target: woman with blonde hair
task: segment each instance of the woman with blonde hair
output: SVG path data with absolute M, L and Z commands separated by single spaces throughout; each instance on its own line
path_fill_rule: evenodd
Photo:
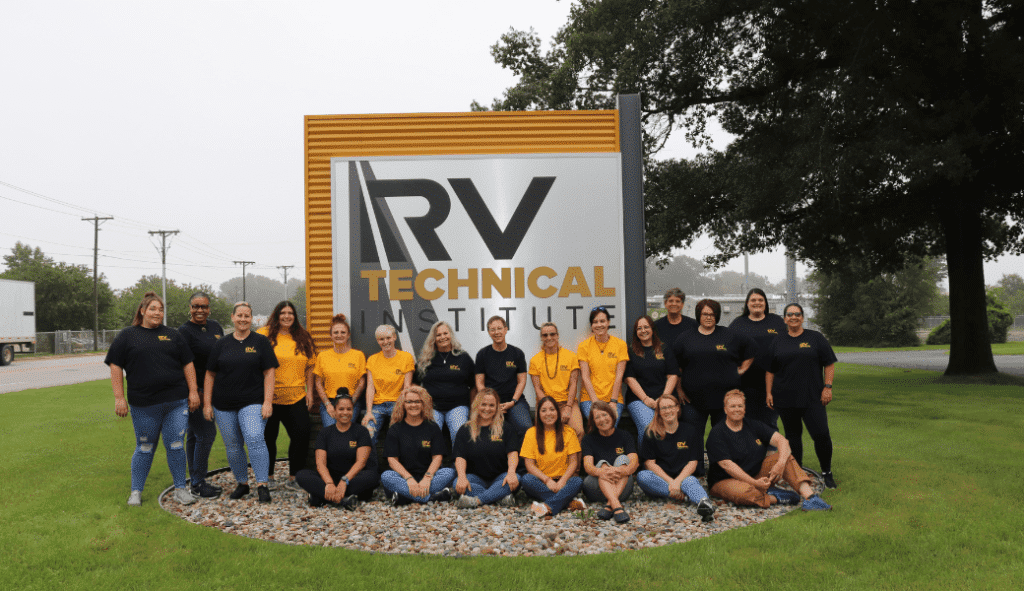
M 550 395 L 558 404 L 562 423 L 567 424 L 576 432 L 578 439 L 583 437 L 583 420 L 577 401 L 580 368 L 578 359 L 575 353 L 560 346 L 558 328 L 553 322 L 546 322 L 540 326 L 541 349 L 530 361 L 528 372 L 532 380 L 537 400 Z
M 381 474 L 381 482 L 391 505 L 407 504 L 412 502 L 449 501 L 452 495 L 449 487 L 455 479 L 455 469 L 440 467 L 446 446 L 446 442 L 439 428 L 432 418 L 433 412 L 431 395 L 423 388 L 416 385 L 405 388 L 396 400 L 384 446 L 384 454 L 390 468 Z
M 498 503 L 508 507 L 514 504 L 512 493 L 520 486 L 516 470 L 518 463 L 518 437 L 509 429 L 505 429 L 503 413 L 500 407 L 500 398 L 494 390 L 486 388 L 479 392 L 473 401 L 468 422 L 459 429 L 454 445 L 453 454 L 456 473 L 455 491 L 461 495 L 456 504 L 459 508 L 469 508 L 487 504 Z
M 381 350 L 368 359 L 366 365 L 366 397 L 367 411 L 361 423 L 369 430 L 375 446 L 384 417 L 392 415 L 397 407 L 396 402 L 401 392 L 412 384 L 415 361 L 411 354 L 396 348 L 397 332 L 393 326 L 385 324 L 377 327 L 375 337 Z
M 417 362 L 417 371 L 421 384 L 430 394 L 434 402 L 435 420 L 442 429 L 447 423 L 453 446 L 459 429 L 465 424 L 470 412 L 470 402 L 476 389 L 475 384 L 475 368 L 473 358 L 463 350 L 450 325 L 444 321 L 438 321 L 431 328 L 425 341 Z

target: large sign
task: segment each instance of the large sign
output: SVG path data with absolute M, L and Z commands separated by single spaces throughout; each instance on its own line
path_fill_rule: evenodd
M 334 260 L 334 309 L 350 310 L 354 339 L 365 351 L 374 351 L 373 332 L 382 323 L 397 327 L 402 349 L 418 352 L 431 325 L 440 319 L 451 324 L 465 349 L 472 354 L 490 343 L 485 324 L 495 314 L 508 320 L 510 341 L 530 356 L 539 349 L 539 326 L 548 320 L 558 324 L 563 345 L 572 348 L 587 335 L 590 309 L 600 305 L 611 311 L 613 326 L 626 324 L 618 318 L 624 311 L 621 166 L 619 153 L 561 155 L 447 156 L 331 159 Z

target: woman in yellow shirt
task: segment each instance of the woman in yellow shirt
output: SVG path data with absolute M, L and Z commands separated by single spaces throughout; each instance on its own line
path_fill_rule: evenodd
M 537 500 L 533 504 L 531 510 L 536 516 L 555 515 L 567 507 L 572 510 L 585 510 L 585 503 L 575 498 L 582 488 L 582 480 L 577 474 L 581 447 L 573 429 L 562 424 L 557 403 L 550 397 L 545 397 L 538 401 L 536 423 L 525 434 L 520 455 L 525 461 L 527 472 L 519 482 L 526 493 Z
M 314 371 L 316 391 L 320 400 L 320 415 L 323 428 L 335 425 L 334 408 L 339 388 L 345 388 L 353 403 L 352 421 L 359 421 L 363 411 L 361 400 L 366 384 L 366 359 L 362 352 L 351 347 L 351 328 L 344 314 L 336 314 L 331 321 L 330 332 L 333 348 L 321 352 L 317 355 Z
M 411 353 L 396 349 L 397 332 L 394 327 L 386 324 L 376 327 L 375 336 L 381 351 L 371 356 L 366 362 L 366 397 L 367 411 L 361 423 L 369 430 L 375 446 L 383 417 L 391 416 L 400 393 L 411 385 L 415 364 L 415 360 Z
M 589 417 L 592 403 L 598 400 L 616 404 L 616 428 L 624 406 L 621 391 L 626 364 L 629 359 L 628 347 L 625 341 L 609 334 L 610 319 L 607 309 L 601 305 L 592 309 L 590 314 L 591 336 L 579 345 L 577 352 L 585 395 L 580 403 L 583 416 Z
M 277 441 L 280 427 L 283 423 L 290 440 L 288 451 L 289 471 L 288 487 L 297 490 L 302 490 L 295 481 L 295 475 L 305 467 L 309 443 L 310 430 L 308 414 L 313 404 L 313 369 L 315 361 L 315 346 L 311 336 L 302 326 L 297 317 L 294 304 L 289 301 L 281 301 L 273 310 L 266 325 L 256 332 L 268 337 L 274 349 L 279 365 L 275 373 L 275 383 L 272 413 L 266 424 L 264 435 L 271 463 L 270 472 L 270 484 L 274 485 L 273 466 L 277 456 Z
M 580 367 L 576 353 L 560 347 L 558 327 L 553 323 L 547 322 L 541 325 L 540 332 L 542 348 L 530 361 L 528 373 L 531 377 L 537 400 L 547 396 L 553 397 L 558 404 L 562 423 L 571 426 L 579 439 L 583 437 L 583 422 L 577 401 Z

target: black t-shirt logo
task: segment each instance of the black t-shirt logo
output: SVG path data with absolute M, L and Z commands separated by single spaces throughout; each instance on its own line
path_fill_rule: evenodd
M 161 341 L 171 341 L 171 338 L 165 335 L 158 335 L 158 340 Z
M 777 334 L 779 333 L 775 330 L 777 329 L 768 328 L 766 332 L 770 334 Z
M 679 441 L 681 442 L 677 442 L 677 449 L 688 449 L 688 444 L 684 441 Z
M 421 443 L 421 447 L 424 449 L 429 449 L 431 448 L 431 444 L 430 440 L 422 440 Z
M 727 349 L 727 347 L 723 344 L 718 344 L 720 345 L 716 345 L 716 350 L 719 351 L 726 351 Z
M 258 353 L 256 347 L 246 347 L 245 349 L 245 353 L 247 354 L 249 353 L 256 354 Z
M 624 454 L 624 448 L 620 447 L 615 448 L 615 452 L 617 455 L 621 455 Z
M 811 348 L 811 344 L 807 342 L 801 342 L 799 346 L 801 349 L 806 348 Z
M 450 371 L 456 371 L 454 372 L 460 371 L 460 370 L 459 366 L 455 364 L 451 364 L 449 367 Z

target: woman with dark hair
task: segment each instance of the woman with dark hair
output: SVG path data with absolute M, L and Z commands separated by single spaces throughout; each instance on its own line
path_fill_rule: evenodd
M 779 411 L 787 439 L 798 464 L 803 465 L 802 421 L 813 441 L 826 488 L 837 487 L 832 471 L 833 446 L 828 425 L 826 406 L 833 400 L 833 381 L 837 358 L 826 338 L 819 332 L 803 328 L 804 315 L 801 305 L 794 303 L 785 308 L 786 333 L 776 339 L 770 351 L 770 367 L 766 375 L 767 405 Z
M 670 348 L 663 345 L 654 329 L 654 320 L 645 314 L 634 323 L 630 358 L 626 366 L 625 381 L 627 386 L 626 395 L 626 405 L 637 429 L 638 437 L 638 446 L 643 439 L 645 431 L 655 415 L 656 401 L 660 396 L 674 392 L 678 383 L 679 371 L 676 359 Z
M 558 328 L 553 322 L 545 322 L 540 328 L 542 350 L 530 359 L 529 372 L 537 399 L 549 396 L 555 399 L 559 406 L 561 421 L 573 428 L 579 438 L 583 437 L 583 423 L 577 400 L 579 377 L 580 370 L 577 355 L 573 352 L 560 346 Z
M 787 331 L 786 325 L 782 317 L 768 311 L 767 296 L 763 290 L 755 287 L 749 291 L 741 314 L 730 323 L 729 328 L 753 339 L 758 347 L 754 362 L 741 378 L 740 389 L 745 393 L 747 401 L 747 418 L 764 422 L 774 427 L 777 423 L 778 413 L 767 405 L 765 375 L 770 365 L 770 353 L 771 345 L 777 337 Z
M 590 502 L 605 503 L 605 507 L 596 514 L 602 521 L 614 518 L 617 523 L 627 523 L 630 517 L 621 504 L 632 494 L 634 483 L 633 475 L 639 467 L 639 460 L 631 435 L 620 429 L 615 428 L 615 411 L 611 405 L 602 401 L 594 402 L 590 415 L 589 431 L 581 443 L 584 470 L 587 475 L 583 482 L 583 492 Z
M 303 469 L 295 477 L 300 486 L 309 493 L 309 506 L 317 507 L 330 503 L 352 511 L 360 500 L 368 501 L 379 482 L 379 477 L 368 431 L 361 425 L 353 423 L 354 406 L 351 398 L 347 396 L 336 396 L 332 411 L 336 420 L 334 424 L 321 430 L 316 440 L 315 449 L 316 470 Z
M 316 391 L 320 399 L 320 414 L 322 426 L 329 427 L 335 423 L 334 412 L 334 403 L 340 389 L 344 388 L 353 403 L 353 421 L 359 421 L 363 410 L 360 402 L 366 385 L 366 360 L 364 354 L 351 346 L 351 328 L 344 314 L 339 313 L 332 318 L 330 328 L 332 348 L 318 353 L 313 371 Z
M 202 292 L 195 292 L 189 299 L 189 319 L 177 331 L 185 340 L 193 354 L 197 385 L 199 386 L 199 397 L 203 396 L 202 387 L 205 381 L 206 363 L 213 346 L 224 334 L 221 325 L 210 317 L 211 301 L 208 295 Z M 204 419 L 201 404 L 197 408 L 189 411 L 186 447 L 191 491 L 194 495 L 206 498 L 218 497 L 222 492 L 221 488 L 206 482 L 209 457 L 217 433 L 215 423 Z
M 450 325 L 444 321 L 438 321 L 431 327 L 423 346 L 417 362 L 417 367 L 421 385 L 430 393 L 434 403 L 434 418 L 440 428 L 447 424 L 453 447 L 459 430 L 469 418 L 471 400 L 475 391 L 475 367 L 472 357 L 463 350 Z
M 270 502 L 269 479 L 271 460 L 266 444 L 264 428 L 273 411 L 275 371 L 279 364 L 268 337 L 251 332 L 252 308 L 247 302 L 237 302 L 232 311 L 233 333 L 217 341 L 211 351 L 208 359 L 204 388 L 204 417 L 208 420 L 216 420 L 226 451 L 228 462 L 238 485 L 228 498 L 236 500 L 249 494 L 248 467 L 250 460 L 257 482 L 258 501 L 262 503 Z M 249 451 L 248 459 L 243 444 Z
M 385 324 L 377 327 L 375 336 L 381 351 L 369 357 L 366 366 L 367 379 L 366 394 L 367 411 L 362 421 L 369 431 L 375 445 L 385 416 L 392 416 L 397 407 L 396 403 L 402 391 L 411 386 L 415 363 L 413 356 L 409 353 L 396 348 L 397 332 L 393 326 Z
M 670 346 L 674 343 L 676 338 L 683 332 L 696 329 L 698 323 L 693 319 L 682 315 L 686 295 L 680 288 L 670 288 L 665 293 L 663 299 L 666 315 L 654 322 L 654 329 L 662 342 Z
M 673 394 L 664 394 L 657 401 L 657 413 L 645 432 L 640 448 L 640 456 L 646 468 L 637 474 L 638 485 L 651 498 L 672 498 L 680 501 L 686 498 L 697 505 L 697 511 L 703 522 L 713 521 L 715 506 L 709 501 L 707 493 L 694 475 L 699 462 L 703 463 L 703 456 L 698 458 L 697 454 L 701 446 L 693 427 L 679 421 L 681 406 Z
M 273 465 L 276 459 L 277 443 L 280 425 L 284 423 L 290 442 L 288 450 L 289 472 L 288 487 L 297 490 L 301 490 L 294 476 L 305 467 L 309 444 L 310 427 L 309 414 L 314 405 L 314 387 L 313 370 L 317 353 L 312 337 L 302 326 L 297 316 L 294 304 L 289 301 L 283 301 L 275 306 L 266 325 L 256 332 L 269 338 L 279 364 L 275 374 L 275 385 L 272 415 L 266 423 L 265 438 L 271 462 L 270 474 L 273 485 Z
M 741 377 L 753 363 L 756 350 L 755 342 L 747 336 L 717 324 L 721 316 L 721 306 L 716 300 L 705 299 L 698 302 L 695 308 L 695 316 L 699 323 L 698 330 L 683 332 L 672 346 L 680 369 L 684 420 L 693 425 L 702 442 L 709 417 L 712 427 L 724 418 L 723 397 L 725 393 L 740 386 Z M 704 475 L 703 462 L 698 462 L 697 476 Z M 703 458 L 703 445 L 699 451 L 699 457 Z
M 131 462 L 131 489 L 127 504 L 133 506 L 141 505 L 141 495 L 153 461 L 155 449 L 162 433 L 169 467 L 175 487 L 173 498 L 181 504 L 190 504 L 196 501 L 186 485 L 186 459 L 184 435 L 188 425 L 188 411 L 198 408 L 199 403 L 193 354 L 185 341 L 177 331 L 163 325 L 164 307 L 162 300 L 152 292 L 147 292 L 136 311 L 131 325 L 117 334 L 104 360 L 109 367 L 117 417 L 126 417 L 130 411 L 137 444 Z M 127 400 L 125 396 L 125 372 L 128 379 Z
M 535 516 L 555 515 L 568 506 L 571 510 L 585 509 L 585 503 L 574 498 L 582 489 L 582 479 L 575 475 L 578 471 L 580 446 L 574 431 L 566 425 L 562 424 L 557 403 L 550 396 L 538 400 L 536 423 L 524 436 L 520 455 L 525 461 L 527 472 L 520 481 L 523 489 L 528 495 L 536 499 L 531 508 Z
M 506 320 L 500 316 L 493 316 L 487 320 L 487 331 L 493 343 L 480 349 L 475 357 L 476 386 L 478 391 L 487 388 L 493 388 L 502 400 L 502 410 L 510 423 L 520 436 L 531 426 L 531 416 L 529 404 L 524 394 L 526 385 L 528 368 L 525 356 L 521 349 L 508 343 L 506 339 L 508 328 Z
M 471 508 L 494 503 L 510 507 L 515 503 L 512 494 L 520 485 L 516 471 L 518 463 L 518 437 L 504 428 L 503 414 L 500 409 L 500 397 L 491 389 L 486 388 L 474 397 L 468 422 L 459 429 L 454 445 L 453 454 L 456 473 L 455 490 L 460 496 L 456 503 L 458 508 Z
M 577 353 L 580 365 L 582 382 L 587 398 L 580 402 L 583 417 L 589 417 L 591 406 L 596 400 L 616 404 L 616 427 L 624 407 L 621 389 L 627 363 L 629 359 L 628 346 L 623 340 L 609 334 L 610 316 L 606 308 L 602 306 L 597 306 L 591 310 L 589 318 L 592 334 L 578 346 Z
M 390 468 L 381 474 L 381 483 L 391 504 L 395 506 L 415 502 L 424 504 L 431 501 L 445 502 L 452 499 L 450 487 L 456 476 L 455 469 L 440 466 L 447 444 L 437 424 L 432 420 L 433 412 L 431 395 L 421 386 L 408 386 L 399 396 L 395 404 L 384 446 L 384 453 Z

